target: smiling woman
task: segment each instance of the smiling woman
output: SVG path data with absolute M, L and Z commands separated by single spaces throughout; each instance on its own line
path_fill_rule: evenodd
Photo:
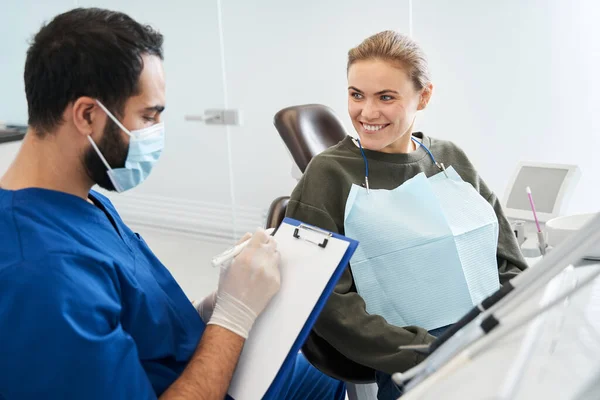
M 347 138 L 314 158 L 292 194 L 287 211 L 288 216 L 328 230 L 345 234 L 359 241 L 360 245 L 350 265 L 338 283 L 304 347 L 304 353 L 311 362 L 325 373 L 343 380 L 354 378 L 361 372 L 365 379 L 377 379 L 379 386 L 378 399 L 396 399 L 401 393 L 390 380 L 390 373 L 406 371 L 423 359 L 415 352 L 397 350 L 400 345 L 428 343 L 481 300 L 526 268 L 526 264 L 496 196 L 492 193 L 462 150 L 451 142 L 429 137 L 412 129 L 418 112 L 426 108 L 433 91 L 426 58 L 418 44 L 408 37 L 392 31 L 385 31 L 368 38 L 348 53 L 348 111 L 359 139 Z
M 406 153 L 415 149 L 410 138 L 417 111 L 425 108 L 432 94 L 433 86 L 430 80 L 425 56 L 417 44 L 408 38 L 391 31 L 387 31 L 369 38 L 358 47 L 349 51 L 348 70 L 348 110 L 354 126 L 365 148 L 388 153 Z

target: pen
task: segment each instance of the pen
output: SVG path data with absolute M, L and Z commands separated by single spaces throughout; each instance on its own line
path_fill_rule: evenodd
M 242 252 L 242 251 L 248 244 L 250 239 L 249 239 L 233 247 L 214 257 L 213 256 L 212 263 L 213 267 L 217 267 L 231 260 Z M 265 230 L 268 235 L 272 235 L 276 228 L 270 228 Z

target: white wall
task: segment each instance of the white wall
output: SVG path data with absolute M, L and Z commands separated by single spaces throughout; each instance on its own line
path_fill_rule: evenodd
M 0 122 L 23 125 L 27 123 L 27 106 L 24 89 L 23 73 L 28 42 L 34 33 L 40 28 L 42 23 L 51 16 L 71 8 L 76 4 L 75 0 L 55 0 L 51 2 L 38 2 L 33 0 L 13 1 L 2 1 L 1 10 L 3 18 L 0 24 Z M 0 143 L 0 177 L 12 161 L 18 150 L 20 142 Z
M 4 173 L 11 163 L 19 148 L 20 144 L 19 142 L 12 142 L 8 143 L 0 144 L 0 177 Z
M 162 1 L 73 0 L 77 6 L 99 6 L 125 11 L 140 21 L 154 25 L 165 35 L 165 67 L 167 75 L 167 110 L 164 115 L 167 131 L 167 148 L 159 165 L 145 184 L 122 196 L 111 196 L 128 220 L 134 223 L 181 229 L 208 239 L 211 232 L 224 240 L 261 225 L 267 207 L 276 196 L 289 194 L 296 183 L 290 175 L 292 162 L 272 124 L 273 115 L 281 108 L 294 104 L 318 102 L 334 106 L 346 120 L 345 56 L 348 49 L 382 28 L 408 30 L 408 1 L 378 0 L 365 7 L 363 2 L 353 0 L 340 7 L 338 1 L 310 1 L 299 3 L 268 1 L 255 2 L 216 0 L 198 2 L 190 0 L 172 0 L 167 8 Z M 202 114 L 206 109 L 226 107 L 241 109 L 244 123 L 241 127 L 218 127 L 183 121 L 186 114 Z M 16 35 L 22 43 L 7 54 L 14 60 L 25 60 L 25 38 L 39 29 L 40 22 L 63 10 L 56 5 L 40 12 L 39 21 L 29 19 L 22 22 Z M 13 98 L 0 105 L 0 119 L 25 121 L 25 101 L 22 91 L 12 87 Z M 22 84 L 22 61 L 0 75 L 0 79 Z M 22 1 L 10 0 L 15 13 L 30 8 Z M 19 109 L 5 107 L 7 103 L 20 105 Z M 23 0 L 31 6 L 36 0 Z M 237 228 L 232 232 L 231 225 L 234 220 Z
M 234 131 L 233 152 L 236 199 L 240 204 L 263 207 L 276 197 L 289 194 L 295 184 L 290 175 L 291 160 L 272 123 L 274 114 L 286 106 L 309 103 L 323 103 L 337 110 L 349 129 L 351 125 L 346 115 L 347 86 L 346 81 L 346 55 L 348 50 L 370 35 L 384 29 L 408 30 L 409 13 L 408 0 L 371 0 L 368 5 L 362 0 L 347 0 L 343 2 L 330 0 L 308 0 L 300 2 L 269 0 L 257 1 L 224 1 L 223 5 L 225 59 L 228 97 L 231 106 L 241 108 L 244 113 L 244 126 Z
M 164 35 L 165 69 L 167 80 L 167 102 L 164 117 L 166 128 L 166 148 L 161 160 L 146 183 L 124 195 L 114 195 L 110 196 L 130 222 L 191 232 L 209 240 L 212 235 L 230 241 L 232 236 L 238 236 L 233 230 L 231 186 L 231 177 L 228 159 L 228 131 L 226 127 L 185 121 L 184 115 L 200 115 L 207 109 L 225 107 L 225 86 L 222 76 L 219 11 L 217 1 L 171 0 L 166 7 L 163 0 L 78 0 L 79 6 L 97 6 L 126 12 L 139 21 L 151 24 Z M 236 207 L 240 232 L 252 229 L 261 224 L 262 209 L 245 209 L 242 202 L 241 207 Z
M 600 15 L 600 4 L 591 0 L 580 0 L 567 2 L 539 0 L 510 0 L 501 2 L 420 0 L 414 2 L 414 35 L 429 55 L 436 90 L 430 105 L 418 126 L 430 135 L 451 139 L 463 147 L 492 189 L 502 196 L 514 167 L 520 160 L 578 164 L 582 171 L 582 177 L 566 212 L 598 211 L 600 162 L 596 156 L 600 143 L 600 125 L 595 116 L 598 103 L 594 95 L 600 90 L 599 66 L 600 58 L 597 42 L 600 32 L 597 22 Z
M 23 76 L 26 53 L 29 41 L 39 29 L 44 21 L 54 15 L 67 10 L 76 5 L 76 0 L 55 0 L 44 2 L 33 0 L 2 0 L 1 7 L 2 22 L 0 24 L 0 121 L 15 124 L 27 124 L 27 105 L 25 97 Z
M 312 0 L 301 2 L 222 0 L 171 0 L 167 6 L 159 0 L 60 0 L 40 6 L 36 0 L 9 0 L 7 6 L 14 17 L 0 25 L 0 120 L 26 122 L 26 106 L 22 88 L 22 71 L 28 37 L 39 28 L 40 22 L 74 5 L 111 7 L 125 11 L 141 21 L 151 23 L 165 34 L 167 85 L 167 148 L 163 159 L 147 183 L 126 196 L 112 196 L 131 222 L 178 228 L 206 237 L 215 231 L 225 240 L 261 224 L 265 209 L 273 198 L 290 192 L 295 183 L 290 176 L 291 161 L 272 123 L 273 114 L 285 106 L 306 103 L 323 103 L 333 107 L 351 128 L 346 112 L 346 51 L 370 34 L 385 29 L 409 30 L 409 0 L 346 1 Z M 413 34 L 429 55 L 435 88 L 433 100 L 416 124 L 428 134 L 455 141 L 465 149 L 488 183 L 501 196 L 517 161 L 526 160 L 580 164 L 583 175 L 568 212 L 597 211 L 599 160 L 594 156 L 600 142 L 595 114 L 595 94 L 600 88 L 598 69 L 600 57 L 595 41 L 600 33 L 596 23 L 600 7 L 591 0 L 549 2 L 542 0 L 512 0 L 501 2 L 423 0 L 413 1 Z M 243 111 L 244 126 L 224 128 L 183 121 L 185 114 L 200 114 L 206 109 L 228 106 Z M 234 209 L 238 232 L 231 232 Z M 12 150 L 3 150 L 0 157 L 8 158 Z

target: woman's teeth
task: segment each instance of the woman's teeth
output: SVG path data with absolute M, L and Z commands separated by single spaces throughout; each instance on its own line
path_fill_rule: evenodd
M 388 125 L 374 125 L 364 124 L 364 123 L 362 124 L 366 131 L 377 131 L 387 126 Z

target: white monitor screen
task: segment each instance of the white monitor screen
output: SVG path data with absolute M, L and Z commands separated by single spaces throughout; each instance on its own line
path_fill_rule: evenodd
M 561 187 L 568 172 L 568 169 L 555 168 L 523 166 L 520 170 L 513 186 L 506 205 L 508 208 L 524 210 L 531 210 L 528 197 L 526 191 L 526 186 L 530 187 L 536 210 L 540 212 L 548 213 L 552 213 L 558 195 Z

